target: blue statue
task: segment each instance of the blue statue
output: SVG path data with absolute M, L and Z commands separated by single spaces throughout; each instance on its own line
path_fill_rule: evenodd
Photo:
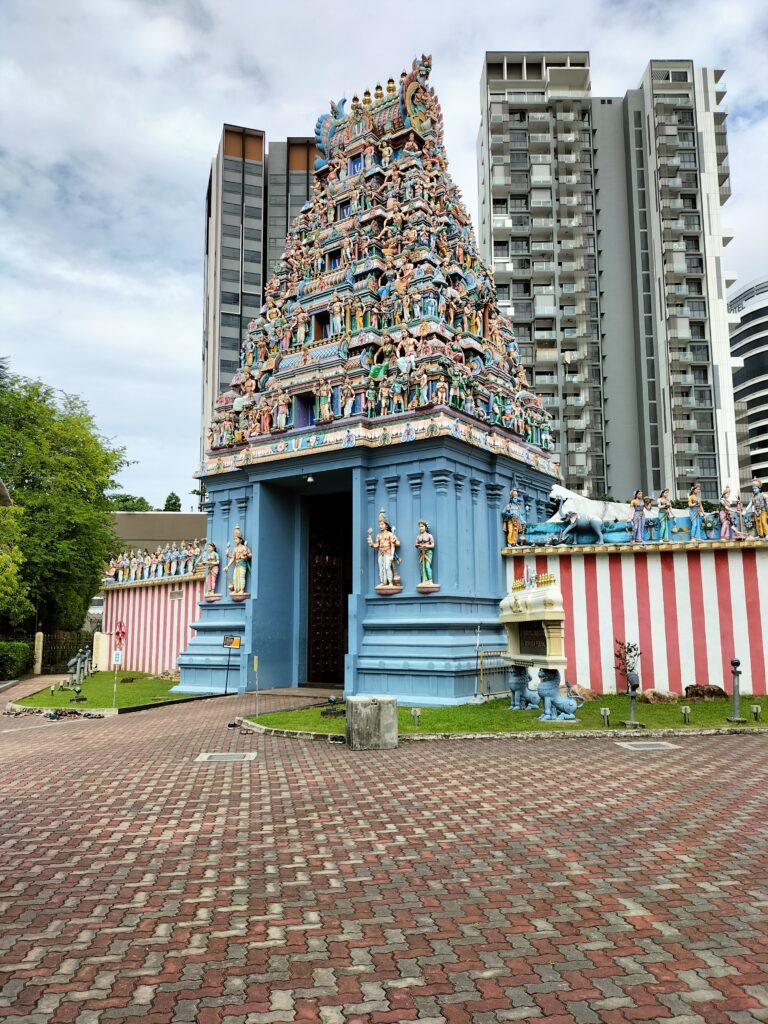
M 573 695 L 568 684 L 568 696 L 560 696 L 560 674 L 558 670 L 541 668 L 538 673 L 539 677 L 538 696 L 544 699 L 544 712 L 539 719 L 543 721 L 576 721 L 575 711 L 585 704 L 583 698 Z
M 526 667 L 515 665 L 511 667 L 509 683 L 510 687 L 510 699 L 509 710 L 526 710 L 530 708 L 538 708 L 540 704 L 540 698 L 538 693 L 528 687 L 531 677 L 530 673 Z

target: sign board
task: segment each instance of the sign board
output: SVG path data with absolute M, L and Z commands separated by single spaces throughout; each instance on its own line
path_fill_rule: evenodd
M 542 622 L 538 621 L 520 622 L 518 630 L 520 653 L 524 655 L 544 656 L 548 654 L 546 634 Z
M 112 658 L 112 664 L 116 666 L 121 665 L 122 661 L 122 650 L 117 649 L 113 651 Z
M 233 635 L 225 635 L 223 639 L 223 646 L 226 648 L 235 649 L 239 649 L 241 645 L 241 637 Z

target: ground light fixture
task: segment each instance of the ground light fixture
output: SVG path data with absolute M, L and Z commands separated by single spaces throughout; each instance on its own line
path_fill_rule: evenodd
M 601 707 L 600 712 L 603 722 L 604 727 L 610 727 L 610 708 L 606 707 Z

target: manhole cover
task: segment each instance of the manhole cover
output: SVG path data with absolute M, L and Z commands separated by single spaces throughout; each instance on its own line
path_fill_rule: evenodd
M 630 750 L 643 752 L 646 751 L 672 749 L 677 749 L 678 745 L 667 742 L 659 741 L 649 741 L 645 742 L 639 741 L 634 742 L 616 742 L 616 745 Z
M 242 762 L 255 760 L 257 756 L 256 752 L 225 752 L 221 753 L 209 752 L 199 753 L 194 762 Z

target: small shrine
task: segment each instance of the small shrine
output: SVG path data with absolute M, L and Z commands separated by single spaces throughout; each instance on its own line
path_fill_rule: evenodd
M 511 323 L 499 311 L 492 269 L 480 259 L 473 229 L 458 189 L 448 173 L 440 105 L 429 81 L 431 58 L 422 55 L 398 80 L 340 101 L 317 120 L 315 178 L 312 194 L 289 231 L 282 258 L 266 286 L 264 307 L 244 334 L 239 371 L 218 399 L 200 472 L 208 492 L 209 536 L 223 551 L 237 522 L 249 560 L 236 594 L 202 609 L 197 636 L 182 660 L 182 689 L 209 686 L 217 661 L 211 646 L 224 627 L 243 631 L 242 689 L 254 685 L 251 655 L 258 658 L 259 686 L 343 683 L 346 693 L 390 693 L 422 703 L 460 701 L 472 694 L 476 643 L 497 644 L 501 634 L 495 612 L 503 588 L 500 499 L 513 486 L 542 513 L 559 470 L 551 458 L 550 416 L 529 386 Z

